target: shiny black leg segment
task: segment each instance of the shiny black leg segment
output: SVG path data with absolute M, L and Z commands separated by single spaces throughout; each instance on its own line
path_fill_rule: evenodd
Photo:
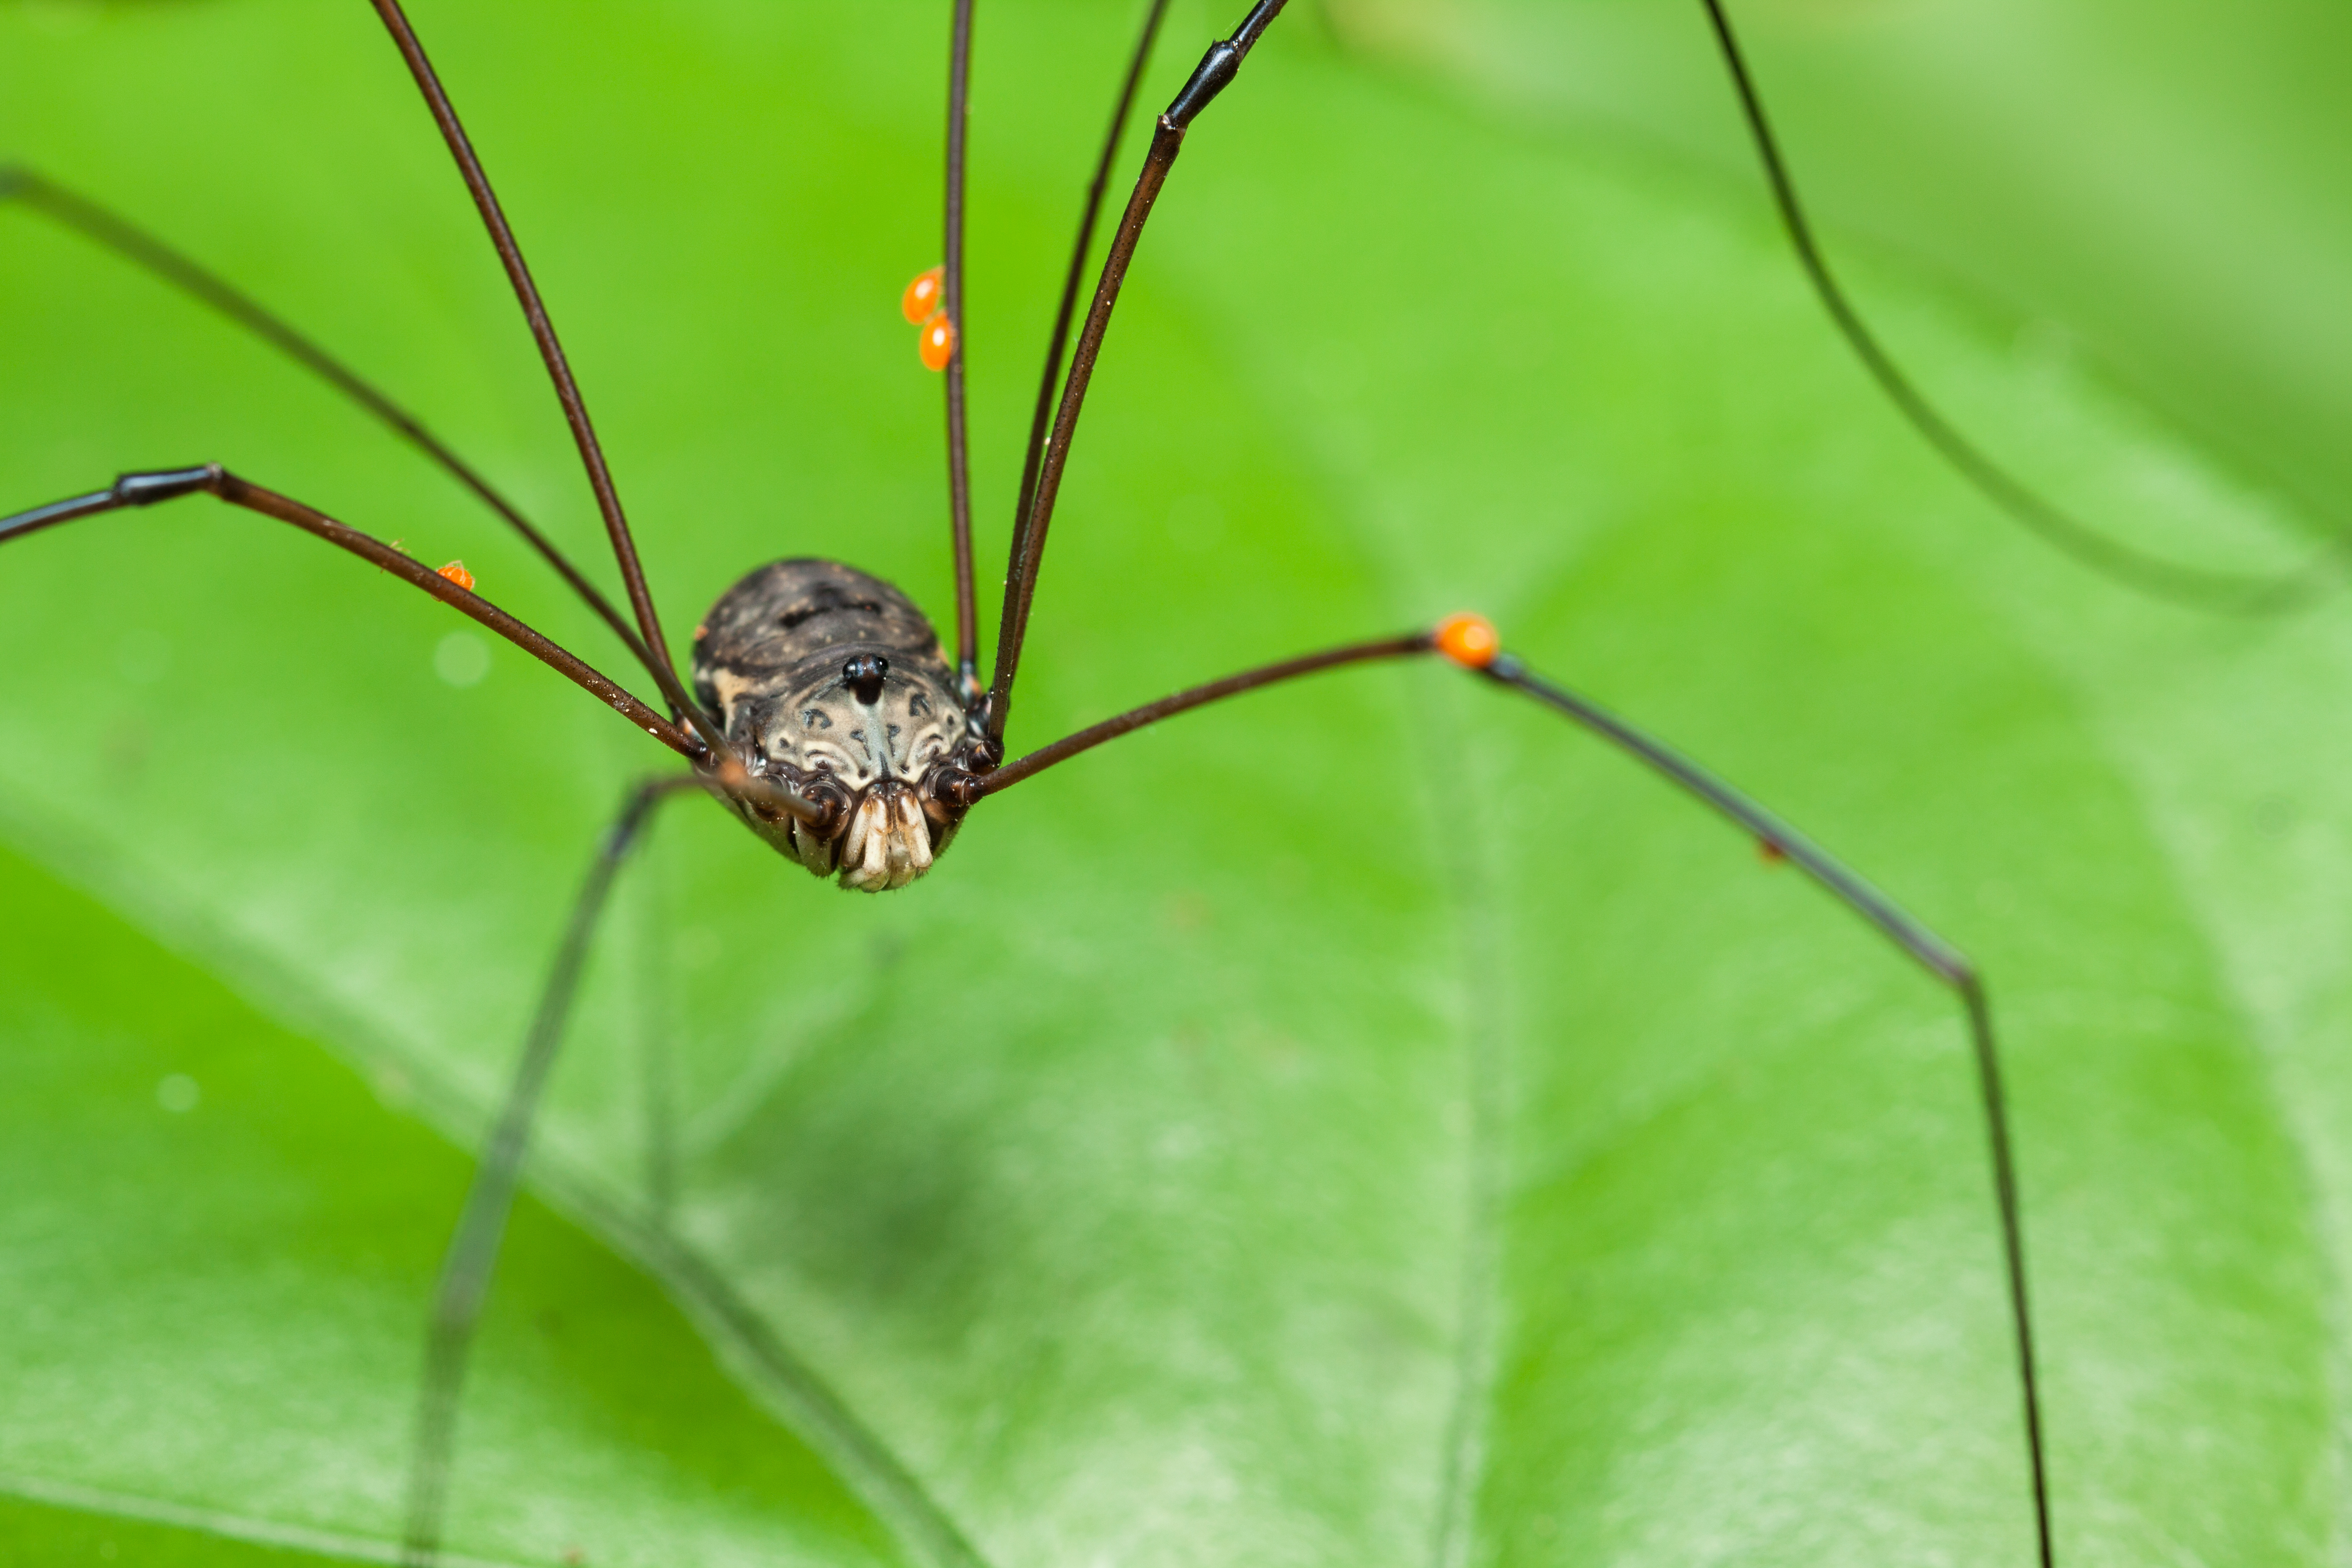
M 1966 1018 L 1985 1121 L 2020 1385 L 2040 1568 L 2054 1567 L 2039 1381 L 2029 1302 L 2021 1210 L 1996 1037 L 1985 986 L 1967 956 L 1882 892 L 1760 804 L 1659 741 L 1566 689 L 1536 676 L 1513 656 L 1496 653 L 1483 665 L 1465 665 L 1496 684 L 1518 691 L 1574 721 L 1751 834 L 1764 849 L 1796 865 L 1957 995 Z M 1440 652 L 1440 634 L 1420 633 L 1349 645 L 1255 668 L 1187 689 L 1097 723 L 1024 756 L 979 780 L 974 800 L 995 794 L 1097 745 L 1178 713 L 1289 679 L 1362 662 Z
M 1284 6 L 1287 0 L 1258 0 L 1231 38 L 1214 45 L 1159 120 L 1146 160 L 1115 235 L 1089 306 L 1040 464 L 1034 495 L 1014 538 L 1003 603 L 986 721 L 989 746 L 1001 756 L 1010 701 L 1048 529 L 1075 430 L 1114 306 L 1141 233 L 1192 120 L 1233 80 L 1244 57 Z
M 226 475 L 215 465 L 197 468 L 125 474 L 107 489 L 68 499 L 0 519 L 0 543 L 61 523 L 126 508 L 142 507 L 212 489 Z
M 2080 522 L 2019 479 L 1954 426 L 1891 358 L 1832 273 L 1798 195 L 1721 0 L 1703 0 L 1780 214 L 1803 269 L 1840 333 L 1903 417 L 1958 471 L 1995 504 L 2031 531 L 2092 570 L 2155 598 L 2212 612 L 2255 616 L 2284 613 L 2303 607 L 2338 586 L 2352 539 L 2341 534 L 2301 565 L 2276 575 L 2241 574 L 2185 565 L 2149 554 Z
M 615 878 L 656 805 L 678 794 L 702 786 L 691 774 L 651 780 L 635 787 L 603 843 L 578 896 L 518 1064 L 439 1275 L 415 1420 L 402 1561 L 411 1568 L 429 1568 L 438 1554 L 456 1421 L 470 1345 L 513 1203 L 537 1106 L 559 1050 L 566 1020 L 597 925 Z
M 305 367 L 409 443 L 481 500 L 516 530 L 625 643 L 642 666 L 652 671 L 651 657 L 627 620 L 503 494 L 437 438 L 420 421 L 311 340 L 215 274 L 101 206 L 26 169 L 0 167 L 0 201 L 15 200 L 191 296 Z
M 1752 835 L 1766 850 L 1791 861 L 1958 995 L 1966 1016 L 1985 1118 L 2017 1360 L 2040 1567 L 2053 1568 L 2053 1559 L 2040 1394 L 2028 1295 L 2022 1226 L 2007 1109 L 1989 1001 L 1979 975 L 1961 952 L 1847 867 L 1751 798 L 1663 743 L 1572 692 L 1532 674 L 1517 658 L 1498 655 L 1480 672 L 1491 680 L 1537 700 L 1642 762 Z
M 709 756 L 699 742 L 569 651 L 487 600 L 373 537 L 356 531 L 302 503 L 245 480 L 216 465 L 124 474 L 109 489 L 0 518 L 0 544 L 65 522 L 126 509 L 140 508 L 203 491 L 237 507 L 286 522 L 356 555 L 450 605 L 575 682 L 647 733 L 692 760 Z

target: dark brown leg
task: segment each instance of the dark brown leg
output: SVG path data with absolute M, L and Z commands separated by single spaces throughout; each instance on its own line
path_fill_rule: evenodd
M 965 354 L 962 305 L 964 207 L 969 83 L 973 0 L 953 0 L 948 114 L 941 306 L 956 334 L 945 374 L 949 474 L 956 604 L 958 679 L 969 702 L 977 683 L 977 615 L 972 557 L 964 373 Z
M 525 1044 L 441 1269 L 428 1337 L 411 1461 L 403 1562 L 414 1568 L 427 1568 L 437 1557 L 456 1420 L 470 1344 L 516 1194 L 537 1106 L 555 1060 L 585 959 L 614 879 L 652 811 L 662 800 L 699 785 L 690 774 L 650 780 L 635 788 L 597 854 L 577 899 Z
M 1205 704 L 1309 674 L 1381 658 L 1434 653 L 1559 712 L 1646 765 L 1749 834 L 1773 857 L 1792 862 L 1947 988 L 1961 1005 L 1977 1072 L 1989 1149 L 2021 1389 L 2024 1431 L 2041 1568 L 2053 1565 L 2040 1394 L 2028 1297 L 2021 1214 L 1995 1034 L 1984 984 L 1966 955 L 1878 889 L 1760 804 L 1656 739 L 1578 695 L 1530 672 L 1519 659 L 1501 651 L 1491 626 L 1475 616 L 1455 616 L 1433 631 L 1355 644 L 1245 671 L 1178 693 L 1089 727 L 1011 763 L 980 781 L 978 795 L 992 795 L 1117 736 Z
M 577 657 L 480 596 L 379 541 L 301 503 L 244 480 L 217 465 L 126 474 L 107 489 L 0 519 L 0 544 L 79 519 L 151 504 L 206 491 L 227 502 L 292 525 L 358 556 L 448 605 L 570 679 L 650 735 L 691 760 L 702 760 L 709 754 L 698 741 Z
M 689 717 L 714 746 L 721 743 L 721 730 L 700 710 L 677 677 L 614 482 L 587 411 L 551 322 L 509 223 L 452 104 L 397 0 L 372 0 L 417 84 L 471 195 L 516 294 L 574 438 L 608 532 L 643 641 L 652 657 L 648 667 L 674 711 Z
M 1001 755 L 1010 701 L 1047 532 L 1074 433 L 1113 308 L 1144 226 L 1193 119 L 1233 80 L 1247 53 L 1283 8 L 1286 0 L 1258 0 L 1231 38 L 1213 46 L 1159 120 L 1146 161 L 1115 235 L 1082 328 L 1049 437 L 1043 450 L 1033 501 L 1015 533 L 1002 615 L 987 719 L 987 734 L 992 749 Z
M 1037 482 L 1039 466 L 1054 411 L 1055 396 L 1094 233 L 1116 155 L 1166 9 L 1167 0 L 1150 0 L 1140 35 L 1133 51 L 1083 205 L 1081 220 L 1062 289 L 1034 411 L 1015 510 L 1013 555 L 1018 560 Z
M 1027 754 L 982 777 L 974 799 L 994 795 L 1073 756 L 1145 726 L 1208 703 L 1296 678 L 1356 663 L 1428 653 L 1436 647 L 1431 635 L 1425 632 L 1354 644 L 1255 668 L 1192 688 L 1102 721 Z
M 0 201 L 14 199 L 182 290 L 303 365 L 400 436 L 487 504 L 520 533 L 613 630 L 649 672 L 654 668 L 646 646 L 618 611 L 505 496 L 423 426 L 421 422 L 305 335 L 215 274 L 102 207 L 22 167 L 0 168 Z

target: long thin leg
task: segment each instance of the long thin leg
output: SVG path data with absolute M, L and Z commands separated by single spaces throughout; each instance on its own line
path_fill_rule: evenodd
M 212 272 L 109 210 L 22 167 L 0 167 L 0 201 L 14 199 L 175 287 L 267 342 L 329 384 L 397 434 L 473 493 L 513 527 L 599 616 L 650 673 L 654 668 L 645 644 L 617 610 L 509 500 L 408 412 L 302 333 Z
M 511 229 L 452 104 L 397 0 L 372 0 L 417 84 L 471 195 L 509 279 L 554 387 L 597 500 L 645 645 L 653 657 L 650 668 L 666 699 L 715 746 L 724 743 L 721 729 L 702 712 L 677 677 L 622 507 L 594 429 L 551 322 Z
M 1076 731 L 982 776 L 977 799 L 997 793 L 1085 751 L 1161 720 L 1217 700 L 1303 676 L 1357 663 L 1429 653 L 1435 647 L 1429 634 L 1411 634 L 1354 644 L 1262 667 L 1193 687 Z
M 1039 466 L 1054 411 L 1055 396 L 1092 240 L 1115 158 L 1167 6 L 1167 0 L 1151 0 L 1138 41 L 1131 56 L 1084 203 L 1081 218 L 1060 296 L 1034 411 L 1016 504 L 1014 557 L 1019 556 L 1036 486 Z
M 1088 309 L 1039 469 L 1035 493 L 1023 527 L 1016 531 L 1005 592 L 989 705 L 988 737 L 992 749 L 1001 754 L 1012 692 L 1050 521 L 1074 433 L 1113 308 L 1144 226 L 1193 120 L 1233 80 L 1247 53 L 1283 8 L 1286 0 L 1258 0 L 1231 38 L 1213 45 L 1158 121 L 1145 163 L 1116 232 Z
M 215 464 L 194 468 L 125 474 L 108 489 L 0 518 L 0 544 L 59 524 L 117 510 L 145 506 L 203 491 L 233 504 L 292 525 L 358 556 L 444 602 L 557 670 L 678 753 L 698 762 L 710 755 L 700 742 L 566 649 L 478 595 L 379 541 L 291 499 L 250 483 Z
M 1480 669 L 1489 679 L 1536 699 L 1639 760 L 1751 834 L 1769 851 L 1790 860 L 1957 994 L 1966 1016 L 1984 1110 L 2020 1378 L 2040 1563 L 2045 1568 L 2053 1563 L 2038 1381 L 2028 1298 L 2021 1219 L 2005 1100 L 1989 1002 L 1981 978 L 1963 953 L 1840 861 L 1757 802 L 1671 748 L 1568 689 L 1532 674 L 1517 658 L 1497 652 Z
M 2352 538 L 2338 537 L 2297 567 L 2273 576 L 2216 571 L 2166 561 L 2095 531 L 2051 503 L 1985 453 L 1932 405 L 1886 352 L 1831 271 L 1798 195 L 1721 0 L 1703 0 L 1769 184 L 1775 204 L 1805 273 L 1843 337 L 1899 412 L 1940 455 L 1990 500 L 2035 534 L 2091 569 L 2158 598 L 2210 611 L 2253 616 L 2282 613 L 2301 607 L 2336 586 Z
M 427 1568 L 437 1557 L 455 1426 L 470 1344 L 513 1203 L 537 1106 L 555 1059 L 589 947 L 614 879 L 653 809 L 665 798 L 698 786 L 698 780 L 682 775 L 651 780 L 635 787 L 601 847 L 579 895 L 530 1026 L 529 1036 L 441 1268 L 428 1336 L 412 1454 L 403 1562 L 414 1568 Z
M 1972 964 L 1958 949 L 1822 848 L 1759 803 L 1661 742 L 1568 689 L 1533 674 L 1517 658 L 1502 652 L 1490 626 L 1475 616 L 1455 616 L 1433 631 L 1354 644 L 1249 670 L 1194 688 L 1100 722 L 1011 763 L 982 780 L 982 795 L 994 794 L 1100 743 L 1177 713 L 1301 676 L 1375 659 L 1433 653 L 1551 708 L 1643 763 L 1749 833 L 1768 850 L 1794 863 L 1954 994 L 1961 1005 L 1972 1048 L 1988 1140 L 2017 1363 L 2041 1568 L 2053 1565 L 2040 1394 L 2028 1295 L 2021 1214 L 1995 1034 L 1985 987 Z
M 941 306 L 955 334 L 944 379 L 956 601 L 958 674 L 967 701 L 972 697 L 977 680 L 977 616 L 971 540 L 964 369 L 965 336 L 962 304 L 964 213 L 969 82 L 973 0 L 955 0 L 952 16 L 948 116 Z

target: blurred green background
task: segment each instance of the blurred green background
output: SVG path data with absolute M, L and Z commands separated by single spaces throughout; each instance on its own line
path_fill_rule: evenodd
M 486 1324 L 462 1424 L 450 1544 L 464 1560 L 522 1563 L 2024 1563 L 2032 1536 L 1988 1184 L 1959 1022 L 1948 999 L 1803 882 L 1557 721 L 1437 669 L 1363 670 L 1185 719 L 990 804 L 926 881 L 887 900 L 842 896 L 693 805 L 664 821 L 600 952 Z M 2341 1555 L 2352 1019 L 2342 893 L 2352 885 L 2352 603 L 2250 625 L 2151 606 L 2051 556 L 1938 468 L 1832 339 L 1769 217 L 1693 0 L 1298 0 L 1187 146 L 1122 305 L 1066 489 L 1013 738 L 1028 744 L 1211 672 L 1478 605 L 1533 662 L 1677 741 L 1813 832 L 1981 960 L 2010 1047 L 2063 1561 L 2312 1563 Z M 0 563 L 0 1549 L 16 1560 L 215 1563 L 383 1559 L 394 1539 L 424 1302 L 480 1132 L 596 829 L 657 752 L 553 678 L 349 559 L 202 500 L 26 540 Z M 1903 357 L 1990 448 L 2102 525 L 2187 559 L 2246 567 L 2294 561 L 2345 518 L 2347 18 L 2326 6 L 1756 0 L 1735 12 L 1843 268 Z M 461 5 L 414 12 L 518 225 L 598 417 L 671 626 L 772 555 L 835 553 L 947 605 L 938 384 L 917 367 L 897 290 L 935 259 L 944 5 Z M 363 5 L 0 4 L 0 152 L 121 210 L 240 283 L 383 383 L 590 560 L 594 514 L 502 281 L 402 70 Z M 436 561 L 463 555 L 487 595 L 617 670 L 610 642 L 458 491 L 268 351 L 31 215 L 0 210 L 0 506 L 35 505 L 141 467 L 217 459 Z M 1035 351 L 1132 8 L 984 0 L 978 29 L 970 351 L 983 564 L 1001 559 Z M 1235 16 L 1177 0 L 1148 103 Z

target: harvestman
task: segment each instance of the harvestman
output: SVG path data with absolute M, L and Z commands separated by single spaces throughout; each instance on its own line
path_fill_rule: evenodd
M 258 304 L 131 225 L 26 171 L 0 169 L 0 199 L 14 197 L 144 267 L 272 342 L 401 434 L 512 525 L 615 634 L 660 692 L 658 710 L 479 595 L 457 563 L 436 572 L 378 540 L 215 465 L 125 474 L 108 489 L 0 519 L 0 542 L 86 517 L 205 491 L 354 552 L 505 637 L 588 690 L 690 765 L 637 785 L 604 839 L 578 899 L 440 1278 L 419 1409 L 404 1550 L 419 1564 L 437 1556 L 446 1476 L 467 1352 L 515 1193 L 529 1131 L 596 923 L 618 869 L 658 803 L 694 790 L 711 795 L 790 859 L 851 889 L 894 890 L 924 875 L 981 801 L 1097 745 L 1191 709 L 1299 677 L 1372 660 L 1435 657 L 1571 719 L 1752 834 L 1769 858 L 1790 860 L 1955 994 L 1967 1021 L 1990 1147 L 2040 1563 L 2053 1563 L 2042 1425 L 2017 1192 L 1990 1011 L 1983 984 L 1966 956 L 1774 814 L 1652 737 L 1528 668 L 1478 616 L 1305 655 L 1181 690 L 1005 762 L 1012 699 L 1049 527 L 1087 386 L 1137 242 L 1193 122 L 1232 80 L 1286 0 L 1258 0 L 1231 37 L 1213 46 L 1156 123 L 1149 150 L 1082 320 L 1076 309 L 1110 168 L 1166 4 L 1152 0 L 1088 191 L 1048 351 L 1024 463 L 992 679 L 980 683 L 961 348 L 963 176 L 971 0 L 955 0 L 950 58 L 944 263 L 909 286 L 905 302 L 925 363 L 944 373 L 956 595 L 954 664 L 922 611 L 890 584 L 835 562 L 798 558 L 763 565 L 730 587 L 695 630 L 690 687 L 678 674 L 592 424 L 519 247 L 453 107 L 396 0 L 372 0 L 420 89 L 504 264 L 578 447 L 628 595 L 625 616 L 500 493 L 408 414 Z M 1834 323 L 1906 417 L 1988 497 L 2062 550 L 2143 590 L 2224 610 L 2261 613 L 2304 601 L 2323 584 L 2314 565 L 2269 581 L 2207 572 L 2150 558 L 2060 513 L 1971 445 L 1916 389 L 1878 343 L 1835 281 L 1806 220 L 1719 0 L 1704 0 L 1783 222 Z

